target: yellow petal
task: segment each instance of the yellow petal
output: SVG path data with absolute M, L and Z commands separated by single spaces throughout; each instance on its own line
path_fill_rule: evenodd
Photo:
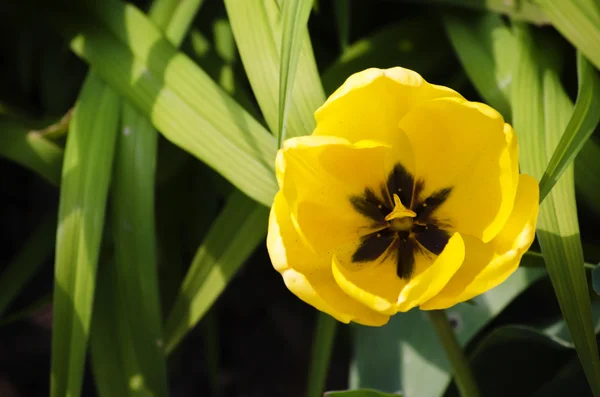
M 391 148 L 371 141 L 362 141 L 352 144 L 343 138 L 322 136 L 308 136 L 286 140 L 277 164 L 282 192 L 288 202 L 294 223 L 309 246 L 318 252 L 329 252 L 339 245 L 358 237 L 372 224 L 372 220 L 357 212 L 351 201 L 352 197 L 363 195 L 367 186 L 379 194 L 387 172 L 386 168 L 392 153 Z
M 288 206 L 281 192 L 276 195 L 271 211 L 269 222 L 269 229 L 267 237 L 267 248 L 274 267 L 281 274 L 288 289 L 305 302 L 343 322 L 347 323 L 353 321 L 366 325 L 379 326 L 388 322 L 389 316 L 382 315 L 368 308 L 351 298 L 340 289 L 334 281 L 330 266 L 331 257 L 315 255 L 303 242 L 292 223 Z
M 330 96 L 323 106 L 318 109 L 315 114 L 317 125 L 314 135 L 331 135 L 345 138 L 352 142 L 368 139 L 384 142 L 394 145 L 398 135 L 398 121 L 415 106 L 432 99 L 443 97 L 461 97 L 458 93 L 448 88 L 427 83 L 417 72 L 399 67 L 389 69 L 381 69 L 371 68 L 350 76 L 343 85 Z
M 405 312 L 415 307 L 428 300 L 442 290 L 455 273 L 460 268 L 465 256 L 465 247 L 462 239 L 459 233 L 455 233 L 449 240 L 441 254 L 437 256 L 422 253 L 416 256 L 415 269 L 415 274 L 406 285 L 403 289 L 398 299 L 397 304 L 398 311 Z
M 357 242 L 353 246 L 349 244 L 337 252 L 333 259 L 332 269 L 335 280 L 343 291 L 368 307 L 381 313 L 390 315 L 400 311 L 407 311 L 426 301 L 439 292 L 451 278 L 461 264 L 464 258 L 464 245 L 461 237 L 457 232 L 450 239 L 442 253 L 437 256 L 422 251 L 415 254 L 414 273 L 409 280 L 400 279 L 397 275 L 395 254 L 386 252 L 380 260 L 367 263 L 354 263 L 350 260 L 351 250 L 356 248 Z
M 354 263 L 349 259 L 359 243 L 348 243 L 345 247 L 339 249 L 332 262 L 332 270 L 335 280 L 341 289 L 347 294 L 371 309 L 387 315 L 391 315 L 397 313 L 396 302 L 400 293 L 406 282 L 398 277 L 396 271 L 396 263 L 392 255 L 385 257 L 386 253 L 381 261 L 377 261 L 366 263 Z
M 509 215 L 513 205 L 518 179 L 518 160 L 516 152 L 516 138 L 513 130 L 503 120 L 500 114 L 486 105 L 453 98 L 443 98 L 428 102 L 416 107 L 401 120 L 400 125 L 410 139 L 416 160 L 417 178 L 424 181 L 424 189 L 419 197 L 423 199 L 442 189 L 452 188 L 449 198 L 435 211 L 434 217 L 444 223 L 449 222 L 451 230 L 487 241 L 491 240 L 501 229 Z
M 495 238 L 486 244 L 470 236 L 464 236 L 466 252 L 465 260 L 462 266 L 442 291 L 436 296 L 421 306 L 424 310 L 443 309 L 476 296 L 498 285 L 516 270 L 523 255 L 531 245 L 534 239 L 539 205 L 539 189 L 535 179 L 527 175 L 520 175 L 516 197 L 513 209 L 505 226 Z

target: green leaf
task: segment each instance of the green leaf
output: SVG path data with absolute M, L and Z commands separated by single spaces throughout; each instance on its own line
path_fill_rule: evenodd
M 438 0 L 395 0 L 422 4 L 425 3 L 429 5 L 447 5 L 466 8 L 474 10 L 485 10 L 506 15 L 510 17 L 514 20 L 521 20 L 537 24 L 544 24 L 549 22 L 548 18 L 540 8 L 534 2 L 527 0 Z
M 338 34 L 339 45 L 342 53 L 345 52 L 349 45 L 350 25 L 350 3 L 346 0 L 334 0 L 333 5 L 335 10 L 336 26 Z
M 15 322 L 32 319 L 30 318 L 42 309 L 51 307 L 52 301 L 52 294 L 47 294 L 37 299 L 25 307 L 4 317 L 0 321 L 0 326 L 4 326 Z
M 113 316 L 112 322 L 123 322 L 118 326 L 136 337 L 130 341 L 133 355 L 123 357 L 124 363 L 123 375 L 128 377 L 126 385 L 134 381 L 143 385 L 149 395 L 164 396 L 168 395 L 165 358 L 161 344 L 162 339 L 161 318 L 157 274 L 156 242 L 154 214 L 154 184 L 158 135 L 148 120 L 137 112 L 131 105 L 124 104 L 122 108 L 122 122 L 117 141 L 111 199 L 112 207 L 111 223 L 114 240 L 114 277 L 111 283 L 103 287 L 111 289 L 118 304 L 111 309 Z M 98 349 L 94 355 L 97 361 L 103 359 L 104 349 Z M 94 330 L 94 335 L 112 331 L 108 327 L 102 331 L 102 324 L 98 323 L 100 329 Z M 96 383 L 106 383 L 110 380 L 98 377 Z M 134 395 L 138 392 L 133 388 L 127 395 Z M 116 394 L 103 394 L 110 397 Z
M 337 326 L 337 321 L 329 315 L 323 312 L 318 312 L 312 345 L 310 369 L 307 384 L 307 397 L 318 397 L 322 396 L 328 371 L 332 348 Z
M 63 159 L 63 151 L 59 146 L 47 139 L 40 133 L 40 129 L 45 127 L 48 123 L 32 123 L 28 121 L 18 120 L 0 120 L 0 155 L 9 159 L 35 172 L 54 185 L 59 185 Z
M 99 396 L 151 396 L 155 395 L 145 382 L 136 350 L 135 352 L 136 336 L 132 332 L 129 317 L 134 315 L 118 308 L 124 303 L 123 298 L 115 287 L 119 282 L 119 277 L 113 260 L 104 260 L 98 271 L 97 291 L 92 323 L 90 344 L 96 388 Z
M 117 2 L 114 6 L 101 8 L 98 3 L 85 3 L 90 7 L 96 7 L 93 17 L 75 13 L 70 9 L 55 9 L 51 15 L 57 29 L 70 38 L 73 51 L 91 64 L 101 78 L 138 108 L 166 138 L 212 167 L 250 197 L 266 205 L 271 204 L 276 188 L 274 173 L 274 161 L 276 150 L 276 142 L 273 136 L 235 102 L 186 56 L 178 52 L 143 14 L 133 6 Z
M 271 131 L 277 131 L 278 127 L 280 56 L 282 33 L 282 20 L 276 0 L 267 0 L 247 1 L 243 0 L 224 0 L 236 42 L 248 77 L 261 110 Z M 301 35 L 302 46 L 296 68 L 296 74 L 290 101 L 289 117 L 285 136 L 292 137 L 310 134 L 315 128 L 314 111 L 324 103 L 325 99 L 307 30 L 303 27 Z
M 302 48 L 303 40 L 306 35 L 306 27 L 312 6 L 313 0 L 286 0 L 283 4 L 282 16 L 283 20 L 282 25 L 282 36 L 280 50 L 279 91 L 279 105 L 277 134 L 278 142 L 280 148 L 286 135 L 286 127 L 289 109 L 291 105 L 291 95 L 293 91 L 296 72 Z
M 157 260 L 154 210 L 155 206 L 155 176 L 158 134 L 146 117 L 140 114 L 130 105 L 124 102 L 121 131 L 117 138 L 112 198 L 112 225 L 114 240 L 114 268 L 106 278 L 110 281 L 101 287 L 111 290 L 104 295 L 101 317 L 108 317 L 107 322 L 97 322 L 92 337 L 92 344 L 101 345 L 92 350 L 98 391 L 105 396 L 123 395 L 137 395 L 168 396 L 166 363 L 162 345 L 162 321 L 157 273 Z M 180 5 L 193 3 L 199 6 L 199 1 L 182 3 L 171 0 L 157 0 L 150 9 L 150 17 L 163 31 L 170 25 L 177 25 L 177 29 L 170 39 L 175 45 L 179 45 L 198 10 L 185 6 L 185 13 L 178 12 Z M 114 333 L 121 336 L 120 343 L 108 352 L 102 345 L 105 337 Z M 112 351 L 116 351 L 122 370 L 120 376 L 116 377 L 107 368 L 116 360 Z M 115 329 L 102 325 L 109 323 L 119 324 Z M 127 390 L 126 394 L 118 391 L 123 389 Z M 111 307 L 111 302 L 119 302 Z
M 548 336 L 534 329 L 522 326 L 505 326 L 494 330 L 479 343 L 470 358 L 470 365 L 478 382 L 482 396 L 489 397 L 528 397 L 547 382 L 552 380 L 564 365 L 572 358 L 576 356 L 574 349 L 564 344 L 559 340 Z
M 600 145 L 592 136 L 586 143 L 575 159 L 575 184 L 578 196 L 595 214 L 600 215 L 600 189 L 597 188 L 600 186 L 600 164 L 597 162 L 600 157 Z
M 97 265 L 103 228 L 106 200 L 111 172 L 119 112 L 118 96 L 91 72 L 86 79 L 74 110 L 66 145 L 61 185 L 56 248 L 53 318 L 51 378 L 51 397 L 76 396 L 80 394 L 94 295 Z
M 454 12 L 445 14 L 443 20 L 453 47 L 457 54 L 462 65 L 473 84 L 485 101 L 501 113 L 507 121 L 511 118 L 510 101 L 510 86 L 515 58 L 505 54 L 513 53 L 515 44 L 511 31 L 499 15 L 490 13 L 481 15 L 470 13 L 462 13 Z
M 573 169 L 571 164 L 540 207 L 537 235 L 550 277 L 566 322 L 573 337 L 574 343 L 591 387 L 595 395 L 600 395 L 600 363 L 592 321 L 591 310 L 578 224 L 574 192 Z M 561 84 L 557 68 L 548 58 L 548 54 L 557 48 L 550 37 L 543 37 L 543 41 L 535 42 L 527 26 L 517 25 L 515 32 L 518 60 L 515 64 L 512 98 L 513 116 L 515 131 L 528 131 L 520 135 L 520 160 L 522 171 L 540 179 L 547 165 L 547 154 L 555 150 L 572 114 L 573 107 Z M 542 54 L 540 47 L 549 52 Z
M 595 293 L 599 295 L 600 295 L 600 267 L 596 266 L 592 271 L 592 285 Z
M 165 349 L 167 353 L 172 352 L 190 329 L 194 327 L 211 306 L 224 289 L 237 270 L 258 245 L 263 242 L 267 229 L 267 221 L 268 209 L 255 203 L 239 192 L 233 192 L 221 213 L 213 224 L 203 242 L 198 249 L 186 276 L 166 323 L 165 334 Z
M 575 355 L 562 366 L 552 379 L 541 387 L 528 397 L 552 397 L 575 396 L 587 396 L 591 395 L 591 392 L 580 363 L 576 355 Z
M 536 0 L 536 2 L 546 14 L 556 29 L 594 64 L 596 68 L 600 69 L 600 6 L 596 0 Z
M 572 162 L 594 131 L 600 120 L 600 81 L 595 70 L 582 54 L 578 52 L 577 61 L 579 81 L 579 92 L 573 113 L 559 142 L 550 159 L 540 183 L 540 202 L 544 199 L 554 186 L 565 170 Z
M 452 60 L 452 52 L 444 36 L 444 32 L 437 19 L 432 20 L 430 15 L 424 14 L 383 28 L 368 37 L 361 39 L 350 45 L 338 60 L 325 70 L 322 76 L 323 85 L 327 93 L 332 93 L 352 74 L 371 67 L 386 68 L 400 66 L 414 70 L 431 81 L 435 80 L 443 69 L 447 68 Z M 423 28 L 426 24 L 429 34 L 423 34 Z
M 338 391 L 325 392 L 324 397 L 402 397 L 402 394 L 390 393 L 386 393 L 372 389 L 362 389 L 358 390 Z
M 574 343 L 567 325 L 562 317 L 559 320 L 550 325 L 546 325 L 543 329 L 544 333 L 558 340 L 563 344 L 570 347 L 574 347 Z M 593 299 L 591 303 L 593 324 L 596 332 L 600 331 L 600 299 Z M 590 264 L 593 279 L 594 270 L 598 267 Z
M 392 317 L 387 325 L 378 328 L 362 327 L 354 327 L 354 344 L 355 356 L 351 367 L 350 380 L 351 388 L 363 388 L 368 387 L 391 392 L 401 391 L 408 397 L 440 397 L 451 380 L 450 367 L 443 350 L 426 314 L 418 310 L 412 310 L 406 313 L 400 313 Z M 510 302 L 530 285 L 545 274 L 542 269 L 520 268 L 503 283 L 473 300 L 473 304 L 459 304 L 446 311 L 450 321 L 456 324 L 455 329 L 459 342 L 464 346 L 487 324 L 501 312 Z
M 0 319 L 6 311 L 6 310 L 29 280 L 35 275 L 43 263 L 49 258 L 53 252 L 55 243 L 54 236 L 56 229 L 56 213 L 52 213 L 44 218 L 31 235 L 25 244 L 7 266 L 0 275 Z

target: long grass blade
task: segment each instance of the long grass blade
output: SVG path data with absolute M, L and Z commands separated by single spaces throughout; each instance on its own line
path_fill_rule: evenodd
M 537 234 L 548 272 L 555 290 L 561 310 L 572 336 L 579 357 L 594 395 L 600 397 L 600 364 L 594 330 L 576 209 L 574 192 L 573 169 L 571 164 L 540 207 Z M 518 59 L 516 63 L 512 93 L 513 124 L 520 137 L 521 169 L 537 178 L 541 177 L 547 165 L 547 153 L 554 151 L 571 117 L 573 106 L 562 87 L 557 70 L 548 54 L 540 52 L 541 46 L 536 43 L 528 27 L 519 24 L 514 32 L 517 40 Z M 551 52 L 553 42 L 544 36 L 544 48 Z
M 282 36 L 280 50 L 279 91 L 279 101 L 278 124 L 277 133 L 278 147 L 281 147 L 282 143 L 285 138 L 288 113 L 291 103 L 291 95 L 293 91 L 296 72 L 302 48 L 302 42 L 306 35 L 305 33 L 313 2 L 313 0 L 287 0 L 283 2 L 282 19 Z
M 575 160 L 575 184 L 578 196 L 589 208 L 593 210 L 595 214 L 600 215 L 600 189 L 596 188 L 600 185 L 600 164 L 597 162 L 600 157 L 600 144 L 592 137 L 585 144 Z
M 92 312 L 97 266 L 103 227 L 106 201 L 111 173 L 119 111 L 118 96 L 91 72 L 86 79 L 74 110 L 66 145 L 61 187 L 56 248 L 53 317 L 51 397 L 79 396 L 80 392 Z
M 344 53 L 350 44 L 350 3 L 346 0 L 334 0 L 333 4 L 335 12 L 336 24 L 338 35 L 338 39 L 341 52 Z
M 564 171 L 572 162 L 594 131 L 600 120 L 600 81 L 594 68 L 579 51 L 577 58 L 577 65 L 579 80 L 579 92 L 572 116 L 551 158 L 540 182 L 540 202 L 544 199 L 558 181 Z
M 536 2 L 548 17 L 556 29 L 579 50 L 594 64 L 596 68 L 600 69 L 600 6 L 597 0 L 536 0 Z
M 510 0 L 421 0 L 395 0 L 421 4 L 426 3 L 430 5 L 446 5 L 465 8 L 482 11 L 489 11 L 506 15 L 510 17 L 514 20 L 520 20 L 530 22 L 536 24 L 546 24 L 550 22 L 542 9 L 532 1 Z
M 221 213 L 211 227 L 202 244 L 198 249 L 186 276 L 166 323 L 165 334 L 165 349 L 167 353 L 171 353 L 181 341 L 189 330 L 194 327 L 211 306 L 224 289 L 235 272 L 264 238 L 266 234 L 268 209 L 253 202 L 247 197 L 239 192 L 234 192 L 229 198 Z
M 238 0 L 225 0 L 228 15 L 242 61 L 260 108 L 270 130 L 276 133 L 278 129 L 280 54 L 282 35 L 282 17 L 276 0 L 258 0 L 254 1 Z M 315 126 L 314 113 L 317 108 L 322 105 L 325 99 L 307 30 L 302 25 L 302 32 L 298 38 L 303 43 L 296 67 L 296 74 L 293 85 L 294 89 L 291 95 L 288 121 L 286 125 L 286 137 L 291 137 L 310 134 Z M 288 3 L 301 3 L 295 0 Z
M 140 11 L 131 5 L 118 3 L 110 7 L 99 7 L 100 2 L 85 3 L 95 9 L 94 16 L 75 12 L 71 9 L 56 8 L 51 10 L 52 20 L 59 31 L 71 39 L 71 49 L 91 64 L 100 76 L 119 93 L 129 100 L 169 140 L 208 164 L 250 197 L 266 205 L 271 204 L 276 188 L 274 173 L 274 160 L 276 149 L 276 139 L 235 102 L 186 56 L 178 52 Z
M 56 212 L 45 217 L 34 231 L 25 244 L 0 275 L 0 318 L 2 318 L 6 310 L 29 280 L 34 276 L 44 262 L 49 259 L 53 252 L 55 243 L 54 235 L 56 230 Z
M 358 40 L 350 45 L 337 61 L 327 68 L 322 75 L 322 82 L 326 93 L 330 94 L 335 90 L 352 74 L 371 67 L 387 68 L 400 65 L 407 68 L 415 70 L 431 81 L 438 79 L 440 72 L 449 68 L 453 57 L 452 50 L 444 36 L 444 31 L 440 23 L 436 20 L 432 20 L 430 15 L 424 14 L 382 28 L 371 35 Z M 423 34 L 423 25 L 427 25 L 428 34 Z
M 0 120 L 0 155 L 9 159 L 35 172 L 52 184 L 57 186 L 60 182 L 60 178 L 63 159 L 63 150 L 57 145 L 43 136 L 40 132 L 45 126 L 44 123 L 36 123 L 32 126 L 30 122 L 15 120 Z
M 128 396 L 132 395 L 145 396 L 153 396 L 152 392 L 145 383 L 143 376 L 131 376 L 131 374 L 142 374 L 134 347 L 134 338 L 129 325 L 130 320 L 126 311 L 117 309 L 124 303 L 120 298 L 114 284 L 118 278 L 113 260 L 104 260 L 98 271 L 96 299 L 93 316 L 90 347 L 97 392 L 99 396 Z
M 307 397 L 319 397 L 323 395 L 324 389 L 329 367 L 330 358 L 332 351 L 336 333 L 337 323 L 335 319 L 329 315 L 319 311 L 317 318 L 317 322 L 315 328 L 311 353 L 311 364 L 307 384 Z
M 499 15 L 488 13 L 480 16 L 472 13 L 462 13 L 454 12 L 445 14 L 443 19 L 445 27 L 454 49 L 457 54 L 462 65 L 473 84 L 487 103 L 499 111 L 508 121 L 511 117 L 510 102 L 510 86 L 512 75 L 512 71 L 515 59 L 505 54 L 514 52 L 514 41 L 511 31 Z
M 138 396 L 142 390 L 145 395 L 168 396 L 166 363 L 163 349 L 162 321 L 157 273 L 157 260 L 154 210 L 155 176 L 158 134 L 148 119 L 129 104 L 123 103 L 121 131 L 117 138 L 112 196 L 112 224 L 115 256 L 112 270 L 108 270 L 102 288 L 109 289 L 98 298 L 99 318 L 109 317 L 109 324 L 117 324 L 113 328 L 98 320 L 92 334 L 92 347 L 98 391 L 104 396 L 125 395 Z M 170 39 L 175 46 L 180 44 L 196 14 L 200 2 L 192 0 L 185 1 L 157 0 L 150 10 L 150 17 L 163 31 L 172 25 L 177 25 L 177 29 L 172 31 Z M 114 349 L 106 349 L 103 345 L 107 335 L 119 335 Z M 116 378 L 109 368 L 116 361 L 120 362 L 122 370 Z M 178 12 L 181 8 L 186 8 L 184 13 Z

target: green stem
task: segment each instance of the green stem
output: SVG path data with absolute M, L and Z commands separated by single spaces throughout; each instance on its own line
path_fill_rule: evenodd
M 336 320 L 332 317 L 320 311 L 318 315 L 313 342 L 311 358 L 311 365 L 307 385 L 307 397 L 321 397 L 323 393 L 330 360 L 331 353 L 337 324 Z
M 430 319 L 441 341 L 452 369 L 453 374 L 461 396 L 464 397 L 479 397 L 480 395 L 474 378 L 462 349 L 457 340 L 453 329 L 444 311 L 442 310 L 428 311 Z

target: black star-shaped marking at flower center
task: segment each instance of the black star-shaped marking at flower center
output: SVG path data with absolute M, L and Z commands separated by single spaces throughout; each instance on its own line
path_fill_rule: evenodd
M 384 259 L 391 255 L 395 255 L 397 274 L 401 279 L 410 279 L 414 271 L 415 263 L 415 255 L 420 252 L 428 252 L 438 256 L 443 250 L 448 242 L 450 235 L 433 215 L 436 209 L 440 207 L 450 195 L 452 188 L 446 188 L 433 192 L 428 198 L 420 199 L 424 186 L 424 181 L 420 180 L 415 182 L 414 176 L 398 162 L 389 175 L 386 182 L 380 186 L 380 192 L 376 192 L 370 188 L 366 188 L 362 195 L 350 197 L 350 201 L 356 211 L 373 221 L 373 227 L 374 231 L 362 237 L 360 245 L 352 255 L 352 262 L 368 262 L 373 261 L 385 255 Z M 394 195 L 398 196 L 403 205 L 414 212 L 415 216 L 386 220 L 386 216 L 394 210 Z

